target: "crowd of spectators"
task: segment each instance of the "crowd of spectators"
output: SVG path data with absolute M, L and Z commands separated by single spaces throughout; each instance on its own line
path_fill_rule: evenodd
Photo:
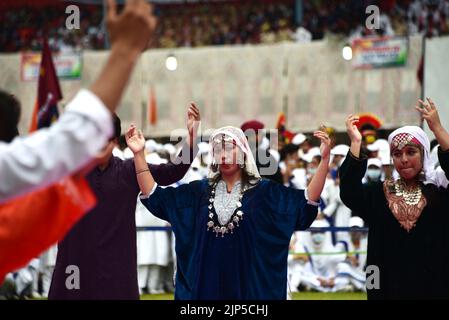
M 201 1 L 197 2 L 164 4 L 157 5 L 159 20 L 156 40 L 153 46 L 160 48 L 187 47 L 196 47 L 214 45 L 227 45 L 273 43 L 284 41 L 310 41 L 324 38 L 328 34 L 339 34 L 350 38 L 373 35 L 395 35 L 406 36 L 420 34 L 430 37 L 442 36 L 449 33 L 449 0 L 380 0 L 376 1 L 358 0 L 337 0 L 333 1 L 317 0 L 267 0 L 253 1 L 244 0 L 240 1 Z M 8 5 L 11 1 L 4 1 L 0 11 L 0 52 L 15 52 L 25 50 L 40 50 L 42 35 L 47 35 L 51 46 L 54 50 L 103 49 L 107 46 L 103 23 L 103 10 L 101 6 L 90 4 L 78 4 L 81 16 L 79 29 L 70 30 L 66 26 L 66 20 L 69 15 L 64 10 L 72 3 L 55 0 L 46 0 L 33 5 Z M 380 13 L 380 28 L 373 30 L 368 29 L 365 23 L 369 14 L 365 10 L 371 4 L 377 5 Z

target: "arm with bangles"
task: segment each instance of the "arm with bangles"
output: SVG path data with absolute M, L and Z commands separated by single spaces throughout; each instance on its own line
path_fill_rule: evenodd
M 182 147 L 176 159 L 172 162 L 165 164 L 151 166 L 152 175 L 159 185 L 169 185 L 181 180 L 189 169 L 192 162 L 198 152 L 198 148 L 196 143 L 198 130 L 201 120 L 199 108 L 192 101 L 187 111 L 187 128 L 188 132 L 187 141 Z
M 136 129 L 135 125 L 131 125 L 125 135 L 126 142 L 128 146 L 134 155 L 134 161 L 138 184 L 142 194 L 146 195 L 150 194 L 153 190 L 156 184 L 147 164 L 144 153 L 145 141 L 144 137 L 141 131 Z
M 320 150 L 321 156 L 321 160 L 318 167 L 316 172 L 307 188 L 307 195 L 308 199 L 315 202 L 319 202 L 320 196 L 323 190 L 329 168 L 330 152 L 330 140 L 328 134 L 323 130 L 319 130 L 314 132 L 314 136 L 321 140 Z
M 187 112 L 187 124 L 188 134 L 187 145 L 189 146 L 188 161 L 184 161 L 184 156 L 180 154 L 177 159 L 179 163 L 175 164 L 170 163 L 170 164 L 155 166 L 151 166 L 154 171 L 154 178 L 146 162 L 144 151 L 145 141 L 142 132 L 137 130 L 134 125 L 129 128 L 125 136 L 126 140 L 128 146 L 134 154 L 134 161 L 138 183 L 142 194 L 147 195 L 151 193 L 156 183 L 155 178 L 163 185 L 168 185 L 180 180 L 184 176 L 191 164 L 191 158 L 195 153 L 197 148 L 196 145 L 197 132 L 201 121 L 200 112 L 197 106 L 193 103 L 191 103 Z

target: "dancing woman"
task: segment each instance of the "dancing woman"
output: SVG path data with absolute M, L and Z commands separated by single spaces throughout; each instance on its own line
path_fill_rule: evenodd
M 290 239 L 294 230 L 304 230 L 310 226 L 317 214 L 317 203 L 327 175 L 330 153 L 330 141 L 326 133 L 317 130 L 314 135 L 321 140 L 322 161 L 314 178 L 307 190 L 292 189 L 265 179 L 261 179 L 246 138 L 242 131 L 238 128 L 228 126 L 217 130 L 210 137 L 210 153 L 214 159 L 209 172 L 208 178 L 175 188 L 161 188 L 156 185 L 143 157 L 143 142 L 141 134 L 131 128 L 126 136 L 128 145 L 134 153 L 137 178 L 143 194 L 142 202 L 149 211 L 156 216 L 169 222 L 172 226 L 176 240 L 177 267 L 175 299 L 286 299 L 287 285 L 287 258 Z
M 393 164 L 399 175 L 400 179 L 363 185 L 362 180 L 366 170 L 367 160 L 360 152 L 362 137 L 356 126 L 359 117 L 351 115 L 347 118 L 346 125 L 351 142 L 350 150 L 340 169 L 340 196 L 345 205 L 362 216 L 369 226 L 367 264 L 370 268 L 367 277 L 368 299 L 416 299 L 449 298 L 448 274 L 449 244 L 447 233 L 449 216 L 447 211 L 449 198 L 447 187 L 448 181 L 446 177 L 449 172 L 449 134 L 442 126 L 434 103 L 428 98 L 428 104 L 419 99 L 419 105 L 415 108 L 420 112 L 440 144 L 438 155 L 443 171 L 434 171 L 429 157 L 430 147 L 429 139 L 421 128 L 414 126 L 404 126 L 391 133 L 388 138 Z

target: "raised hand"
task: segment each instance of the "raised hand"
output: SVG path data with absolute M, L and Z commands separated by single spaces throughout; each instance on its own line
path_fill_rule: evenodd
M 328 134 L 325 132 L 325 128 L 323 124 L 319 130 L 315 131 L 313 135 L 321 141 L 320 147 L 320 151 L 322 159 L 323 160 L 329 160 L 330 156 L 331 145 L 331 141 Z
M 197 136 L 197 133 L 198 129 L 201 119 L 200 112 L 198 108 L 195 103 L 192 102 L 189 107 L 187 113 L 187 127 L 189 134 L 189 144 L 192 145 L 192 143 L 191 142 L 195 140 Z
M 415 109 L 420 112 L 423 119 L 426 120 L 430 130 L 434 132 L 442 127 L 439 116 L 438 111 L 434 103 L 430 98 L 426 98 L 426 99 L 428 103 L 426 103 L 420 99 L 418 101 L 418 105 L 415 106 Z
M 350 151 L 353 156 L 357 157 L 361 156 L 360 155 L 360 151 L 362 140 L 362 136 L 360 132 L 355 124 L 359 121 L 359 117 L 352 114 L 347 117 L 346 122 L 345 122 L 348 135 L 351 141 Z
M 141 131 L 136 129 L 136 127 L 132 124 L 125 134 L 125 137 L 127 145 L 134 154 L 138 153 L 143 151 L 145 146 L 145 140 L 143 135 Z
M 359 117 L 352 114 L 350 115 L 349 115 L 346 121 L 346 127 L 348 135 L 351 141 L 352 142 L 356 142 L 358 143 L 362 141 L 362 136 L 360 132 L 355 124 L 359 121 Z
M 147 48 L 153 36 L 156 26 L 156 17 L 153 16 L 153 10 L 152 6 L 144 0 L 127 0 L 123 10 L 120 14 L 117 14 L 116 1 L 114 0 L 107 0 L 107 24 L 112 48 L 120 47 L 122 49 L 127 53 L 133 52 L 131 53 L 139 54 Z
M 106 64 L 99 75 L 90 87 L 90 91 L 98 97 L 109 110 L 115 111 L 128 82 L 131 74 L 141 53 L 152 39 L 156 24 L 156 19 L 151 12 L 152 8 L 145 0 L 128 0 L 122 12 L 117 15 L 116 0 L 107 0 L 107 6 L 108 10 L 107 15 L 107 20 L 108 30 L 111 41 L 111 50 Z
M 324 186 L 329 169 L 330 152 L 331 146 L 331 141 L 326 131 L 324 126 L 322 125 L 319 130 L 314 132 L 314 137 L 320 139 L 321 143 L 320 148 L 321 156 L 321 160 L 319 164 L 316 172 L 313 176 L 308 186 L 307 191 L 308 195 L 308 199 L 314 201 L 318 201 Z

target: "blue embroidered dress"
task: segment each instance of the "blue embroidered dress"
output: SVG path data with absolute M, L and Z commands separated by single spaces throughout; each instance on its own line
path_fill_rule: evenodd
M 176 238 L 177 269 L 175 299 L 192 300 L 251 299 L 285 299 L 287 291 L 287 261 L 290 238 L 295 230 L 303 230 L 309 227 L 317 215 L 317 207 L 308 203 L 304 195 L 304 190 L 293 189 L 264 179 L 252 188 L 244 192 L 240 210 L 244 213 L 242 221 L 233 229 L 233 233 L 228 232 L 223 237 L 208 229 L 210 197 L 212 188 L 206 179 L 174 188 L 170 187 L 164 189 L 159 187 L 146 199 L 140 200 L 151 213 L 171 224 Z

